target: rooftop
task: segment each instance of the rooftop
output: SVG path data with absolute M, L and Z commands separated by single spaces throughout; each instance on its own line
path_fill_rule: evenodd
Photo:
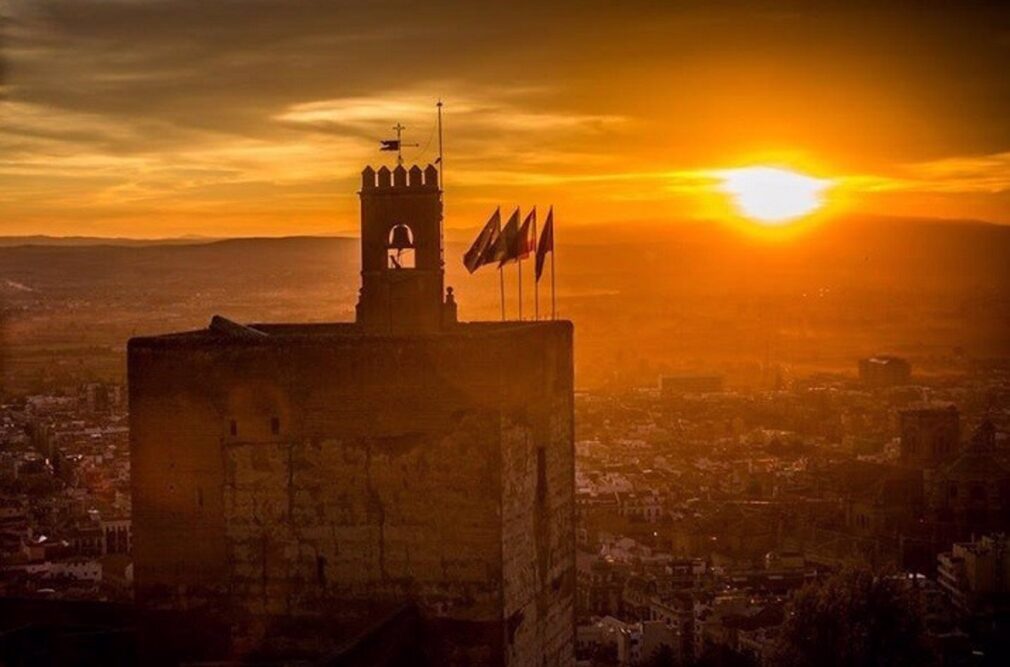
M 378 333 L 365 331 L 360 325 L 352 322 L 318 323 L 253 323 L 244 325 L 215 315 L 207 328 L 195 330 L 132 338 L 129 347 L 180 347 L 214 345 L 228 346 L 289 344 L 293 342 L 316 342 L 328 340 L 371 339 L 389 339 L 487 336 L 525 331 L 552 329 L 571 329 L 572 322 L 565 320 L 515 321 L 492 321 L 456 323 L 436 333 Z

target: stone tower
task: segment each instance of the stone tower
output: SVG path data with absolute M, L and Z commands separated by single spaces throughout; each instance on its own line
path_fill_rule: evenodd
M 362 187 L 362 287 L 355 323 L 244 325 L 215 317 L 206 329 L 130 340 L 128 351 L 135 594 L 145 607 L 199 609 L 230 626 L 231 658 L 305 659 L 331 656 L 353 638 L 380 628 L 397 636 L 369 639 L 371 646 L 404 646 L 411 665 L 569 665 L 574 663 L 575 538 L 572 323 L 568 322 L 456 322 L 454 300 L 443 292 L 441 201 L 435 168 L 365 172 Z M 419 624 L 401 624 L 403 610 L 414 610 Z
M 357 323 L 370 332 L 430 332 L 439 330 L 443 325 L 455 322 L 455 310 L 450 302 L 447 306 L 443 296 L 444 272 L 442 237 L 442 203 L 437 171 L 431 164 L 423 171 L 416 165 L 407 170 L 401 164 L 392 171 L 383 166 L 377 172 L 368 166 L 362 173 L 361 202 L 361 271 L 362 283 L 357 310 Z

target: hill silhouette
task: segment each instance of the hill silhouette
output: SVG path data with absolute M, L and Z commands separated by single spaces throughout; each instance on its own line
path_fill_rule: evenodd
M 715 370 L 748 383 L 759 382 L 772 365 L 795 369 L 850 369 L 857 356 L 884 351 L 908 355 L 922 368 L 965 365 L 970 359 L 1008 355 L 1010 314 L 1010 228 L 979 223 L 850 218 L 787 240 L 762 240 L 719 225 L 698 223 L 631 223 L 558 229 L 558 314 L 576 321 L 579 383 L 645 382 L 659 373 L 680 370 Z M 6 239 L 0 250 L 0 295 L 6 315 L 5 334 L 9 354 L 45 347 L 99 346 L 120 351 L 130 335 L 203 327 L 214 312 L 245 321 L 326 321 L 351 319 L 358 286 L 358 241 L 347 237 L 285 237 L 216 240 L 182 239 L 147 241 L 86 239 L 51 241 Z M 499 318 L 499 277 L 490 267 L 470 277 L 459 262 L 466 244 L 455 239 L 446 246 L 447 284 L 455 286 L 462 319 Z M 516 317 L 516 268 L 506 267 L 508 314 Z M 533 315 L 532 264 L 525 263 L 524 316 Z M 540 289 L 542 315 L 550 311 L 547 282 Z M 470 232 L 453 232 L 450 239 L 468 238 Z

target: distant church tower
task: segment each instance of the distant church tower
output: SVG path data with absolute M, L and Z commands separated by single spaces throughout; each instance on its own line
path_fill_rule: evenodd
M 456 321 L 454 300 L 444 297 L 444 263 L 442 241 L 442 202 L 438 170 L 431 164 L 423 171 L 416 165 L 407 170 L 401 165 L 391 171 L 384 165 L 377 172 L 368 166 L 362 173 L 361 202 L 361 272 L 362 282 L 356 315 L 357 322 L 367 330 L 375 332 L 432 332 Z

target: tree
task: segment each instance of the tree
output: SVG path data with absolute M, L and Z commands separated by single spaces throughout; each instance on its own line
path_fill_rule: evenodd
M 821 582 L 804 587 L 794 597 L 787 610 L 787 615 L 774 649 L 772 664 L 788 667 L 822 666 L 827 667 L 884 667 L 894 665 L 926 665 L 930 663 L 929 654 L 925 647 L 923 617 L 920 599 L 898 575 L 888 576 L 873 573 L 865 569 L 848 569 Z
M 758 663 L 749 655 L 735 650 L 728 646 L 722 644 L 718 645 L 706 645 L 700 656 L 687 663 L 692 667 L 757 667 Z
M 676 663 L 676 656 L 672 647 L 666 644 L 662 644 L 642 663 L 643 667 L 673 667 Z

